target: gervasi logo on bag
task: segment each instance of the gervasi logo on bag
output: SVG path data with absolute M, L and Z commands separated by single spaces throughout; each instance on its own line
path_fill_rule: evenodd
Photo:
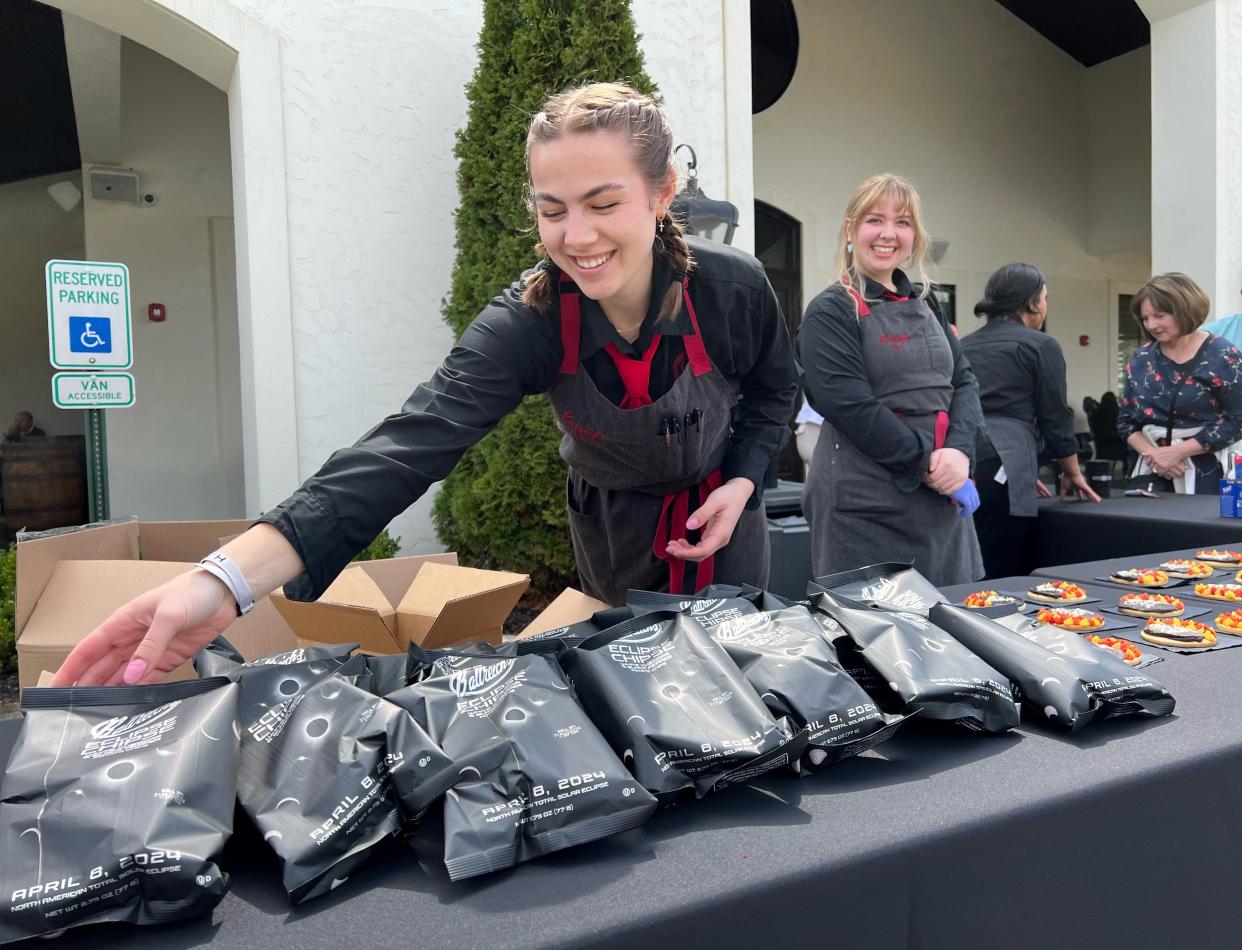
M 172 713 L 182 702 L 177 700 L 137 715 L 116 717 L 104 721 L 91 728 L 92 740 L 85 743 L 80 756 L 85 759 L 100 758 L 141 749 L 153 744 L 176 727 L 177 716 Z
M 894 609 L 912 611 L 926 611 L 929 606 L 915 591 L 900 591 L 897 584 L 887 577 L 876 584 L 863 587 L 860 592 L 861 600 L 875 602 Z
M 481 694 L 489 689 L 499 680 L 506 676 L 513 667 L 515 661 L 510 659 L 487 664 L 482 664 L 456 670 L 449 676 L 449 688 L 459 699 Z

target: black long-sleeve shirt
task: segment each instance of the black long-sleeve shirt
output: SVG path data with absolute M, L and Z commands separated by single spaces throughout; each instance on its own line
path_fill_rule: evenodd
M 337 451 L 298 491 L 260 519 L 277 527 L 299 553 L 308 571 L 285 588 L 290 597 L 312 600 L 381 529 L 451 471 L 464 452 L 495 427 L 526 396 L 549 391 L 557 383 L 563 352 L 558 298 L 542 313 L 522 304 L 520 280 L 490 302 L 468 328 L 430 380 L 418 387 L 399 411 L 365 434 L 354 446 Z M 689 293 L 712 363 L 739 391 L 729 445 L 721 468 L 724 479 L 743 476 L 760 486 L 771 457 L 785 442 L 796 392 L 796 376 L 784 319 L 761 265 L 754 257 L 717 243 L 689 239 L 696 263 L 689 284 Z M 694 333 L 685 306 L 674 321 L 657 321 L 658 308 L 671 281 L 681 279 L 664 258 L 656 257 L 651 302 L 637 339 L 631 344 L 618 335 L 596 302 L 581 296 L 582 323 L 579 350 L 582 365 L 605 397 L 619 405 L 625 392 L 615 365 L 604 348 L 610 341 L 624 354 L 640 358 L 656 333 L 675 338 Z M 679 339 L 660 344 L 652 363 L 650 396 L 658 400 L 686 367 L 685 351 Z M 758 505 L 759 489 L 750 504 Z
M 1027 327 L 1016 317 L 1001 316 L 993 319 L 963 339 L 961 345 L 978 379 L 980 401 L 985 415 L 1003 416 L 1034 423 L 1043 439 L 1045 449 L 1054 458 L 1064 458 L 1077 453 L 1073 413 L 1067 402 L 1066 365 L 1061 347 L 1055 338 Z M 996 453 L 984 434 L 979 441 L 980 458 L 995 458 Z
M 904 492 L 915 492 L 930 467 L 931 442 L 906 424 L 875 395 L 867 371 L 861 330 L 852 298 L 840 284 L 833 284 L 809 303 L 794 346 L 808 403 L 862 452 L 892 473 L 897 487 Z M 961 451 L 974 461 L 977 434 L 982 426 L 975 376 L 956 339 L 941 319 L 953 357 L 952 396 L 949 412 L 951 425 L 944 445 Z M 914 296 L 916 289 L 899 269 L 893 273 L 896 294 L 868 279 L 863 293 L 868 300 Z

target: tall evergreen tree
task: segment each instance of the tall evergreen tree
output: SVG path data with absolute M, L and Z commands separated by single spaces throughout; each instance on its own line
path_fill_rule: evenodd
M 457 254 L 443 316 L 459 336 L 490 299 L 535 262 L 533 220 L 525 205 L 525 137 L 530 118 L 548 96 L 574 84 L 622 79 L 648 94 L 656 92 L 644 69 L 629 0 L 485 0 L 476 71 L 467 88 L 468 118 L 456 141 L 460 203 L 455 216 Z M 560 438 L 546 397 L 529 398 L 466 456 L 446 480 L 435 502 L 434 517 L 440 539 L 467 563 L 530 573 L 535 588 L 552 591 L 576 579 L 565 511 L 565 471 L 556 449 Z

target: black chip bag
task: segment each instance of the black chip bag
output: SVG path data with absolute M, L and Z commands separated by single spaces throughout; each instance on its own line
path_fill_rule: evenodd
M 835 648 L 806 607 L 793 607 L 775 611 L 763 611 L 720 622 L 707 629 L 712 638 L 725 649 L 774 716 L 787 718 L 792 725 L 805 730 L 808 747 L 803 759 L 810 766 L 830 764 L 860 753 L 891 737 L 904 718 L 886 716 L 841 666 Z
M 1075 730 L 1094 720 L 1139 713 L 1161 716 L 1172 714 L 1176 701 L 1161 684 L 1145 672 L 1131 667 L 1117 655 L 1093 645 L 1076 633 L 1033 621 L 1017 613 L 993 620 L 945 604 L 936 610 L 953 612 L 953 617 L 941 616 L 946 630 L 993 663 L 988 653 L 999 656 L 993 664 L 1013 678 L 1027 707 L 1036 709 L 1052 724 Z
M 232 829 L 238 757 L 236 722 L 238 688 L 221 677 L 157 685 L 26 689 L 21 699 L 25 717 L 0 788 L 0 944 L 87 924 L 115 921 L 144 925 L 166 923 L 207 913 L 222 899 L 228 887 L 216 861 Z
M 686 614 L 708 629 L 717 624 L 743 616 L 756 614 L 761 609 L 752 600 L 739 596 L 717 597 L 685 596 L 656 592 L 629 590 L 626 596 L 626 604 L 636 616 L 657 612 L 676 612 Z
M 483 646 L 471 651 L 410 652 L 422 654 L 424 678 L 387 697 L 412 715 L 453 758 L 461 771 L 456 785 L 447 793 L 444 810 L 445 862 L 450 878 L 455 881 L 499 870 L 536 857 L 626 831 L 643 824 L 656 808 L 655 798 L 635 782 L 575 698 L 572 687 L 556 660 L 549 656 L 495 651 Z
M 456 780 L 457 767 L 407 712 L 354 684 L 352 677 L 366 673 L 365 658 L 357 656 L 342 666 L 323 660 L 279 666 L 247 666 L 240 674 L 241 766 L 238 781 L 238 800 L 281 860 L 283 884 L 293 904 L 304 902 L 336 888 L 373 855 L 375 849 L 404 831 Z
M 665 803 L 692 791 L 700 797 L 713 789 L 743 781 L 769 770 L 795 764 L 805 748 L 806 734 L 773 717 L 736 665 L 698 622 L 683 614 L 658 612 L 633 618 L 566 651 L 561 658 L 589 715 L 640 782 Z
M 537 633 L 520 635 L 515 642 L 523 644 L 551 640 L 563 640 L 578 642 L 633 617 L 635 613 L 627 606 L 600 609 L 594 613 L 590 618 L 571 624 Z M 547 652 L 556 652 L 554 649 Z
M 1020 715 L 1008 679 L 921 614 L 891 611 L 858 604 L 841 595 L 820 590 L 811 596 L 815 608 L 833 618 L 857 645 L 863 658 L 886 680 L 889 688 L 901 698 L 907 711 L 919 711 L 924 718 L 952 721 L 975 731 L 1003 732 L 1017 725 Z
M 236 682 L 240 669 L 261 666 L 280 666 L 325 660 L 334 662 L 338 665 L 344 663 L 358 644 L 354 643 L 310 646 L 270 655 L 249 662 L 245 661 L 239 651 L 223 636 L 218 636 L 192 658 L 192 663 L 199 677 L 224 676 Z
M 808 594 L 813 597 L 818 591 L 829 591 L 863 605 L 897 611 L 927 615 L 932 606 L 946 601 L 945 597 L 908 562 L 883 562 L 818 578 L 808 584 Z

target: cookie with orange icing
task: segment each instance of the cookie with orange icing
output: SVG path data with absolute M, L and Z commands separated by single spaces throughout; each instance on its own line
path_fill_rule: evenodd
M 1167 584 L 1169 580 L 1169 576 L 1166 572 L 1154 569 L 1130 568 L 1117 570 L 1110 573 L 1108 579 L 1115 583 L 1149 587 L 1158 587 Z
M 1232 602 L 1242 602 L 1242 584 L 1236 583 L 1213 583 L 1201 582 L 1195 584 L 1194 591 L 1196 595 L 1201 597 Z
M 1148 592 L 1127 593 L 1119 598 L 1118 609 L 1124 614 L 1152 619 L 1163 617 L 1178 617 L 1184 612 L 1184 602 L 1170 595 Z
M 1128 665 L 1137 665 L 1142 659 L 1142 653 L 1138 646 L 1126 640 L 1113 637 L 1091 635 L 1086 638 L 1094 644 L 1116 655 Z
M 1041 608 L 1036 615 L 1036 622 L 1076 631 L 1097 629 L 1105 624 L 1105 618 L 1100 614 L 1080 608 Z
M 1159 645 L 1178 648 L 1205 648 L 1215 645 L 1217 638 L 1216 632 L 1205 624 L 1189 619 L 1168 618 L 1150 621 L 1141 632 L 1141 637 L 1145 640 Z
M 1036 601 L 1066 605 L 1080 603 L 1088 599 L 1086 591 L 1081 587 L 1071 582 L 1059 581 L 1043 581 L 1030 588 L 1027 593 L 1027 598 Z
M 1209 566 L 1225 568 L 1237 568 L 1242 567 L 1242 552 L 1219 549 L 1204 549 L 1196 552 L 1195 559 L 1200 562 Z
M 1217 630 L 1221 632 L 1238 635 L 1242 635 L 1242 610 L 1234 610 L 1229 612 L 1218 615 L 1215 619 L 1214 623 Z
M 994 590 L 983 590 L 969 594 L 963 601 L 963 605 L 968 608 L 977 609 L 996 606 L 1021 606 L 1022 603 L 1020 599 L 1009 595 L 1001 594 Z
M 1213 568 L 1207 564 L 1195 560 L 1185 559 L 1171 559 L 1159 565 L 1159 569 L 1166 572 L 1171 578 L 1186 579 L 1194 579 L 1211 577 L 1213 573 Z

